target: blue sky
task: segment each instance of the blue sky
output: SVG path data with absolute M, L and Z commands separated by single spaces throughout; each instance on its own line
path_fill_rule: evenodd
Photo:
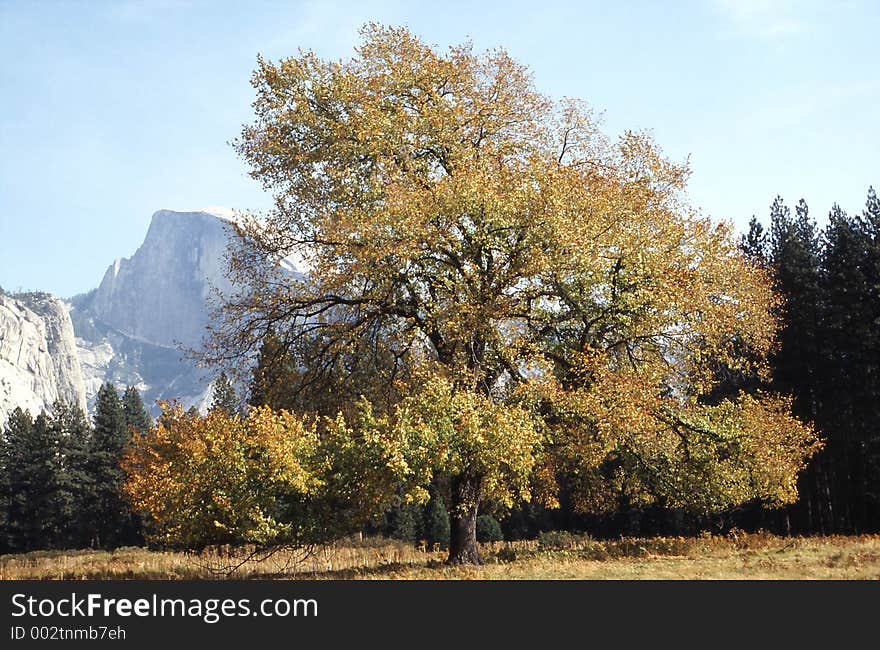
M 273 60 L 308 48 L 329 59 L 350 56 L 360 25 L 368 21 L 408 26 L 424 39 L 443 48 L 470 39 L 478 50 L 502 46 L 533 70 L 538 87 L 551 96 L 578 96 L 606 115 L 606 130 L 613 135 L 627 128 L 650 129 L 669 156 L 680 161 L 689 155 L 693 172 L 688 196 L 708 215 L 743 225 L 753 213 L 763 217 L 777 192 L 791 204 L 803 196 L 820 220 L 836 200 L 848 211 L 861 211 L 869 184 L 880 187 L 880 54 L 877 49 L 880 3 L 873 1 L 706 0 L 702 2 L 350 2 L 123 0 L 117 2 L 0 0 L 0 287 L 41 289 L 67 296 L 95 287 L 113 258 L 131 255 L 144 237 L 152 213 L 159 209 L 195 209 L 209 205 L 262 210 L 270 202 L 228 144 L 250 118 L 253 93 L 248 80 L 258 52 Z

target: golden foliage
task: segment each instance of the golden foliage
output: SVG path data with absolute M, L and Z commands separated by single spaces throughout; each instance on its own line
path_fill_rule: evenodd
M 420 390 L 403 400 L 397 409 L 391 427 L 406 444 L 407 453 L 401 460 L 409 469 L 408 482 L 412 485 L 421 501 L 426 501 L 428 496 L 424 489 L 435 475 L 454 476 L 467 474 L 481 477 L 483 496 L 508 507 L 519 501 L 530 499 L 529 481 L 543 438 L 537 422 L 528 411 L 518 406 L 500 403 L 485 395 L 455 387 L 452 381 L 436 376 L 428 379 Z
M 559 470 L 574 475 L 584 508 L 606 507 L 621 492 L 633 499 L 711 511 L 758 497 L 776 505 L 794 499 L 796 474 L 817 447 L 815 432 L 789 416 L 789 402 L 773 395 L 708 397 L 718 387 L 717 366 L 762 377 L 775 333 L 774 298 L 767 275 L 742 255 L 729 224 L 715 224 L 688 208 L 684 193 L 688 169 L 665 158 L 647 134 L 628 131 L 615 141 L 604 136 L 590 110 L 577 101 L 554 102 L 537 93 L 528 70 L 499 49 L 479 56 L 466 45 L 438 53 L 404 29 L 368 25 L 353 59 L 327 62 L 308 52 L 276 63 L 261 60 L 254 76 L 256 122 L 246 127 L 236 147 L 277 201 L 273 212 L 241 223 L 242 244 L 230 267 L 243 292 L 224 305 L 225 327 L 217 332 L 218 357 L 231 358 L 252 348 L 269 327 L 285 326 L 289 347 L 302 350 L 305 369 L 336 367 L 368 340 L 415 370 L 396 378 L 403 401 L 376 414 L 363 406 L 357 422 L 338 419 L 329 428 L 342 455 L 354 459 L 366 443 L 381 478 L 369 504 L 386 498 L 392 476 L 421 488 L 437 472 L 479 477 L 486 495 L 504 504 L 531 496 L 529 482 L 546 501 L 554 500 L 548 485 Z M 301 258 L 309 273 L 307 281 L 284 275 L 254 261 Z M 367 469 L 351 489 L 367 490 Z
M 276 413 L 267 408 L 252 409 L 247 418 L 232 416 L 218 409 L 203 417 L 185 411 L 178 405 L 165 405 L 154 433 L 136 434 L 121 463 L 128 477 L 123 489 L 136 510 L 150 514 L 152 539 L 174 546 L 198 548 L 213 544 L 244 543 L 265 544 L 297 541 L 305 523 L 290 517 L 292 505 L 317 493 L 320 482 L 314 459 L 318 442 L 314 430 L 301 418 L 286 412 Z

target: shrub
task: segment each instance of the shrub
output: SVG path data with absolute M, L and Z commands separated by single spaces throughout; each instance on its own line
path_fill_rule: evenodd
M 476 537 L 479 542 L 492 542 L 503 541 L 504 538 L 500 524 L 492 515 L 479 515 L 476 521 Z
M 304 419 L 283 411 L 276 413 L 267 408 L 252 409 L 245 419 L 218 409 L 204 417 L 186 412 L 177 404 L 163 406 L 163 413 L 154 432 L 135 435 L 121 462 L 127 476 L 124 489 L 133 507 L 151 518 L 150 541 L 168 546 L 198 550 L 215 545 L 260 545 L 298 544 L 322 524 L 304 504 L 315 498 L 321 485 L 320 464 L 315 461 L 318 436 Z
M 552 530 L 539 533 L 538 540 L 538 546 L 540 550 L 566 550 L 575 547 L 578 541 L 578 537 L 568 531 L 560 530 Z
M 425 522 L 424 535 L 426 541 L 429 547 L 437 545 L 442 549 L 447 549 L 449 545 L 451 533 L 450 521 L 447 510 L 442 499 L 435 493 L 431 498 L 426 507 L 424 517 Z
M 419 538 L 420 524 L 420 514 L 418 506 L 404 504 L 393 506 L 390 510 L 386 512 L 383 530 L 385 536 L 407 542 L 415 542 Z

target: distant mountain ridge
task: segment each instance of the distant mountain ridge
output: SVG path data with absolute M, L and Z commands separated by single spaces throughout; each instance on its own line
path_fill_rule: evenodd
M 205 305 L 213 288 L 227 293 L 231 288 L 225 276 L 223 260 L 228 240 L 227 220 L 204 212 L 177 212 L 161 210 L 154 214 L 144 241 L 132 257 L 119 259 L 109 266 L 100 285 L 89 300 L 80 300 L 76 307 L 116 330 L 134 339 L 162 346 L 174 346 L 181 344 L 192 347 L 200 343 L 209 318 Z
M 119 386 L 135 385 L 156 415 L 156 399 L 178 399 L 185 407 L 194 406 L 204 410 L 211 398 L 211 373 L 197 366 L 182 350 L 199 348 L 210 318 L 209 300 L 216 290 L 224 294 L 232 289 L 223 271 L 231 224 L 228 211 L 213 210 L 184 212 L 161 210 L 154 213 L 143 243 L 131 257 L 112 261 L 97 288 L 65 302 L 46 294 L 39 300 L 0 295 L 0 424 L 16 405 L 36 410 L 49 407 L 58 396 L 91 405 L 101 384 L 108 380 Z

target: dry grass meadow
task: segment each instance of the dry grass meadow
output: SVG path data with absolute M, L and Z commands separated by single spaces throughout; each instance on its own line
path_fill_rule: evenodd
M 784 538 L 762 533 L 696 537 L 632 538 L 604 541 L 561 533 L 551 533 L 538 540 L 483 545 L 484 566 L 474 567 L 449 567 L 443 564 L 444 552 L 421 549 L 399 542 L 380 539 L 354 540 L 313 551 L 305 558 L 301 552 L 280 552 L 261 562 L 251 562 L 228 574 L 231 559 L 214 554 L 200 556 L 126 547 L 115 551 L 47 551 L 0 556 L 0 579 L 213 579 L 225 577 L 259 579 L 287 578 L 292 579 L 620 579 L 880 579 L 880 536 Z

